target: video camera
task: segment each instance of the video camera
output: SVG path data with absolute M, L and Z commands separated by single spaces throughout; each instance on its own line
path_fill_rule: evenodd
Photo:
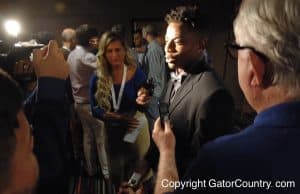
M 26 89 L 24 87 L 29 83 L 34 82 L 36 79 L 32 63 L 32 53 L 33 49 L 40 48 L 44 46 L 43 44 L 38 44 L 34 41 L 30 41 L 28 42 L 19 42 L 15 44 L 11 47 L 7 53 L 1 53 L 0 56 L 0 68 L 1 68 L 8 72 L 15 80 L 19 82 L 20 86 L 24 89 Z

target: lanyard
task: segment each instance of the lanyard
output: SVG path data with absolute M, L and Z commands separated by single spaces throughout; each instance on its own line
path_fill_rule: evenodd
M 120 89 L 117 100 L 116 98 L 116 94 L 115 93 L 114 86 L 112 83 L 111 89 L 112 97 L 114 112 L 117 112 L 119 110 L 123 94 L 125 86 L 127 71 L 127 67 L 128 66 L 124 65 L 123 72 L 123 76 L 121 85 Z

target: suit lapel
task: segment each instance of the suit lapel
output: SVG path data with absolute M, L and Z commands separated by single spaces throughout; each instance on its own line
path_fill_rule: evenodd
M 170 80 L 167 85 L 167 89 L 163 98 L 163 100 L 164 102 L 169 104 L 170 102 L 169 101 L 173 85 L 172 81 Z
M 192 89 L 194 84 L 194 80 L 192 75 L 188 75 L 186 79 L 185 79 L 183 83 L 176 93 L 173 101 L 170 105 L 169 112 L 170 115 L 179 104 L 182 100 Z M 170 97 L 170 93 L 169 96 L 167 97 Z
M 186 77 L 186 78 L 176 93 L 174 99 L 172 103 L 170 103 L 169 112 L 170 115 L 180 103 L 186 95 L 191 92 L 195 83 L 198 83 L 202 76 L 204 71 L 208 71 L 211 69 L 205 64 L 207 63 L 203 60 L 190 66 L 190 69 L 186 71 L 191 73 Z M 166 97 L 168 97 L 167 102 L 169 102 L 169 98 L 171 93 L 172 85 L 172 83 L 168 83 L 171 85 L 168 88 L 168 92 L 170 92 L 165 94 L 167 94 Z

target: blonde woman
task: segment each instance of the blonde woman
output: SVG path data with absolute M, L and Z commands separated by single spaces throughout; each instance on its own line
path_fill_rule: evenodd
M 90 87 L 91 107 L 93 116 L 104 121 L 106 126 L 108 150 L 110 160 L 111 178 L 113 183 L 117 188 L 122 181 L 128 181 L 133 171 L 135 162 L 142 158 L 148 149 L 150 140 L 148 125 L 146 118 L 139 110 L 148 103 L 150 98 L 147 90 L 141 87 L 146 80 L 145 74 L 135 65 L 132 56 L 128 53 L 128 48 L 123 39 L 115 33 L 111 32 L 107 32 L 102 35 L 99 46 L 98 58 L 99 62 L 96 74 L 92 75 Z M 138 135 L 134 139 L 134 133 Z

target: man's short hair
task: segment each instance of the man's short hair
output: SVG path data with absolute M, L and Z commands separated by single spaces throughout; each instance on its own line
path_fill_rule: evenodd
M 134 30 L 133 34 L 138 34 L 142 35 L 142 29 L 138 28 L 139 29 Z
M 0 193 L 7 189 L 9 185 L 10 177 L 11 163 L 16 147 L 16 139 L 14 129 L 19 127 L 17 117 L 17 113 L 22 109 L 22 104 L 23 96 L 21 91 L 17 84 L 7 73 L 0 69 L 0 90 L 2 94 L 0 96 Z
M 239 39 L 239 43 L 243 46 L 249 46 L 253 47 L 258 51 L 264 54 L 268 59 L 266 73 L 268 82 L 273 85 L 280 85 L 288 89 L 292 92 L 300 89 L 300 10 L 300 0 L 244 0 L 241 5 L 239 13 L 234 22 L 234 30 L 235 34 Z
M 159 31 L 157 27 L 153 25 L 149 24 L 145 26 L 144 26 L 142 30 L 143 34 L 149 34 L 155 37 L 159 34 Z
M 98 37 L 99 33 L 97 29 L 97 28 L 91 26 L 87 24 L 82 24 L 84 25 L 80 25 L 76 30 L 76 35 L 77 43 L 82 46 L 87 47 L 89 46 L 89 40 L 93 37 Z
M 202 33 L 205 25 L 204 26 L 204 21 L 203 14 L 202 14 L 197 6 L 179 6 L 171 10 L 165 17 L 165 21 L 169 24 L 173 22 L 180 23 L 182 23 L 188 26 L 190 30 L 200 33 Z

